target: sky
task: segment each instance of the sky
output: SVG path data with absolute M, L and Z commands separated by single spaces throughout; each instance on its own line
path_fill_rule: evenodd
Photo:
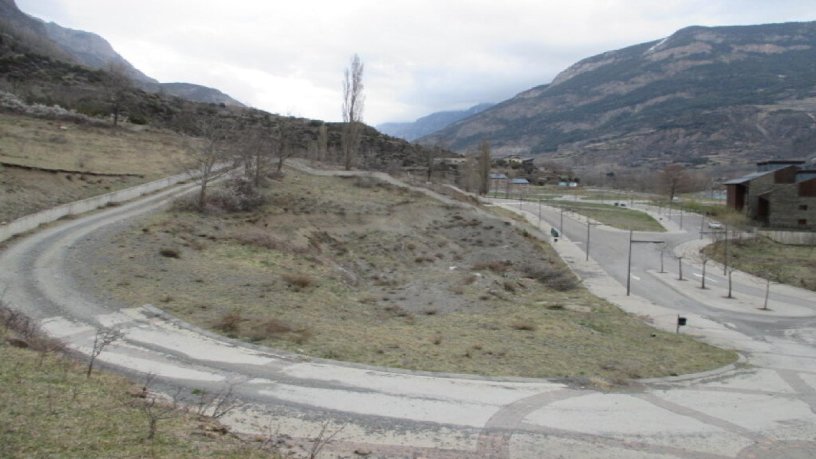
M 215 87 L 246 104 L 274 113 L 333 121 L 340 121 L 343 73 L 356 53 L 364 64 L 365 122 L 374 125 L 389 121 L 410 121 L 436 111 L 465 109 L 480 102 L 500 102 L 534 86 L 548 83 L 561 71 L 581 59 L 610 50 L 664 38 L 679 29 L 691 25 L 716 26 L 816 20 L 816 2 L 810 0 L 346 0 L 16 0 L 19 8 L 30 15 L 71 28 L 94 32 L 109 41 L 117 52 L 146 74 L 163 82 L 181 81 Z

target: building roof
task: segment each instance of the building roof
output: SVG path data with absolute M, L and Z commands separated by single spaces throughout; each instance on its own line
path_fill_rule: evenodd
M 513 184 L 529 184 L 529 182 L 527 179 L 523 178 L 515 178 L 511 180 L 512 185 Z
M 768 160 L 757 162 L 757 166 L 761 166 L 773 164 L 786 165 L 800 165 L 805 163 L 807 161 L 801 160 L 789 160 L 776 159 L 772 160 Z
M 508 178 L 505 174 L 501 173 L 490 173 L 489 176 L 490 179 L 506 179 Z
M 746 183 L 768 174 L 775 172 L 774 170 L 768 171 L 756 172 L 737 178 L 729 180 L 723 183 L 725 185 L 734 185 Z

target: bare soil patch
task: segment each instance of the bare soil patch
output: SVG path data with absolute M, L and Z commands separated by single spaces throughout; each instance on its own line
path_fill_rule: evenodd
M 153 215 L 95 245 L 107 244 L 78 266 L 77 279 L 123 306 L 154 304 L 191 322 L 237 338 L 319 357 L 420 370 L 540 377 L 601 377 L 611 381 L 693 372 L 733 362 L 735 354 L 696 342 L 688 337 L 662 333 L 585 291 L 549 246 L 532 237 L 531 232 L 481 212 L 445 205 L 421 194 L 371 180 L 306 176 L 290 170 L 283 180 L 270 185 L 267 204 L 257 212 L 200 214 L 173 210 Z M 161 253 L 173 249 L 174 257 Z

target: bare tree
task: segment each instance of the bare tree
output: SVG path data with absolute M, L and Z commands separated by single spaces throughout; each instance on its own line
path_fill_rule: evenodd
M 244 129 L 237 142 L 238 152 L 238 158 L 243 165 L 245 178 L 251 181 L 255 187 L 259 187 L 266 172 L 269 169 L 271 160 L 276 144 L 276 140 L 273 135 L 273 129 L 269 121 L 269 119 L 257 126 L 252 126 Z
M 148 423 L 148 429 L 147 440 L 153 440 L 156 435 L 159 421 L 175 417 L 181 414 L 178 401 L 181 391 L 180 387 L 170 400 L 164 400 L 157 394 L 151 392 L 150 389 L 155 379 L 155 374 L 149 373 L 146 377 L 142 390 L 144 398 L 139 407 L 146 418 Z
M 86 377 L 89 378 L 92 373 L 96 359 L 102 353 L 105 348 L 122 337 L 121 331 L 103 327 L 96 330 L 93 345 L 89 359 L 86 373 Z
M 106 95 L 110 104 L 113 117 L 113 125 L 118 126 L 120 115 L 124 104 L 127 91 L 131 88 L 132 84 L 130 79 L 127 74 L 127 70 L 124 64 L 119 62 L 112 62 L 104 68 L 107 75 L 105 82 L 105 87 Z
M 278 159 L 276 169 L 277 173 L 281 173 L 285 160 L 295 155 L 296 151 L 292 144 L 290 133 L 282 124 L 279 128 L 278 140 L 277 155 Z
M 659 174 L 658 179 L 660 185 L 668 197 L 670 203 L 673 202 L 675 196 L 679 193 L 688 191 L 691 184 L 691 179 L 685 168 L 679 164 L 674 163 L 666 166 Z
M 356 53 L 351 60 L 350 67 L 345 70 L 343 84 L 343 97 L 342 112 L 344 124 L 342 134 L 342 140 L 343 164 L 346 170 L 350 169 L 354 160 L 360 143 L 363 125 L 362 120 L 364 103 L 363 84 L 363 77 L 364 65 Z
M 317 145 L 317 151 L 318 161 L 326 161 L 328 153 L 328 129 L 326 124 L 321 124 L 318 130 Z
M 477 164 L 478 184 L 478 191 L 480 195 L 486 195 L 489 191 L 489 176 L 491 165 L 491 148 L 489 142 L 485 140 L 480 141 Z
M 206 203 L 208 185 L 217 176 L 217 166 L 228 158 L 229 154 L 227 147 L 229 140 L 229 129 L 223 121 L 219 120 L 217 115 L 210 116 L 199 116 L 190 122 L 194 131 L 200 136 L 201 142 L 188 147 L 189 160 L 188 169 L 199 181 L 199 189 L 197 201 L 197 206 L 200 211 L 204 211 Z
M 341 426 L 334 431 L 330 433 L 327 432 L 329 424 L 328 420 L 322 425 L 321 430 L 316 438 L 313 440 L 312 447 L 309 453 L 309 459 L 315 459 L 324 448 L 329 443 L 345 428 L 345 425 Z
M 199 396 L 196 412 L 199 416 L 209 416 L 213 418 L 218 419 L 230 412 L 242 406 L 242 402 L 238 401 L 234 393 L 235 383 L 230 383 L 223 389 L 215 394 L 211 394 L 202 390 L 193 391 L 194 394 Z

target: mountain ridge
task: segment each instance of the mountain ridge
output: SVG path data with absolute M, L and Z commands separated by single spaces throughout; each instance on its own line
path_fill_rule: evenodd
M 665 38 L 610 51 L 580 60 L 557 75 L 551 83 L 531 88 L 478 114 L 418 140 L 424 144 L 442 143 L 460 152 L 472 148 L 482 140 L 489 140 L 498 155 L 523 154 L 559 160 L 576 167 L 593 168 L 633 167 L 678 162 L 724 170 L 736 165 L 742 167 L 758 159 L 799 157 L 811 154 L 816 137 L 816 21 L 749 26 L 686 27 Z
M 222 103 L 228 106 L 244 107 L 245 105 L 217 89 L 192 83 L 161 83 L 143 73 L 115 51 L 109 42 L 95 33 L 64 27 L 54 22 L 48 22 L 27 14 L 19 9 L 14 0 L 0 0 L 0 17 L 7 28 L 13 28 L 16 33 L 26 35 L 28 44 L 33 44 L 35 49 L 42 54 L 97 70 L 113 67 L 121 68 L 126 76 L 138 87 L 149 92 L 163 92 L 196 102 L 215 103 Z
M 411 141 L 430 134 L 461 120 L 481 112 L 495 104 L 492 103 L 481 103 L 464 110 L 454 110 L 435 112 L 416 119 L 414 122 L 394 122 L 382 123 L 374 127 L 380 131 L 389 135 Z

